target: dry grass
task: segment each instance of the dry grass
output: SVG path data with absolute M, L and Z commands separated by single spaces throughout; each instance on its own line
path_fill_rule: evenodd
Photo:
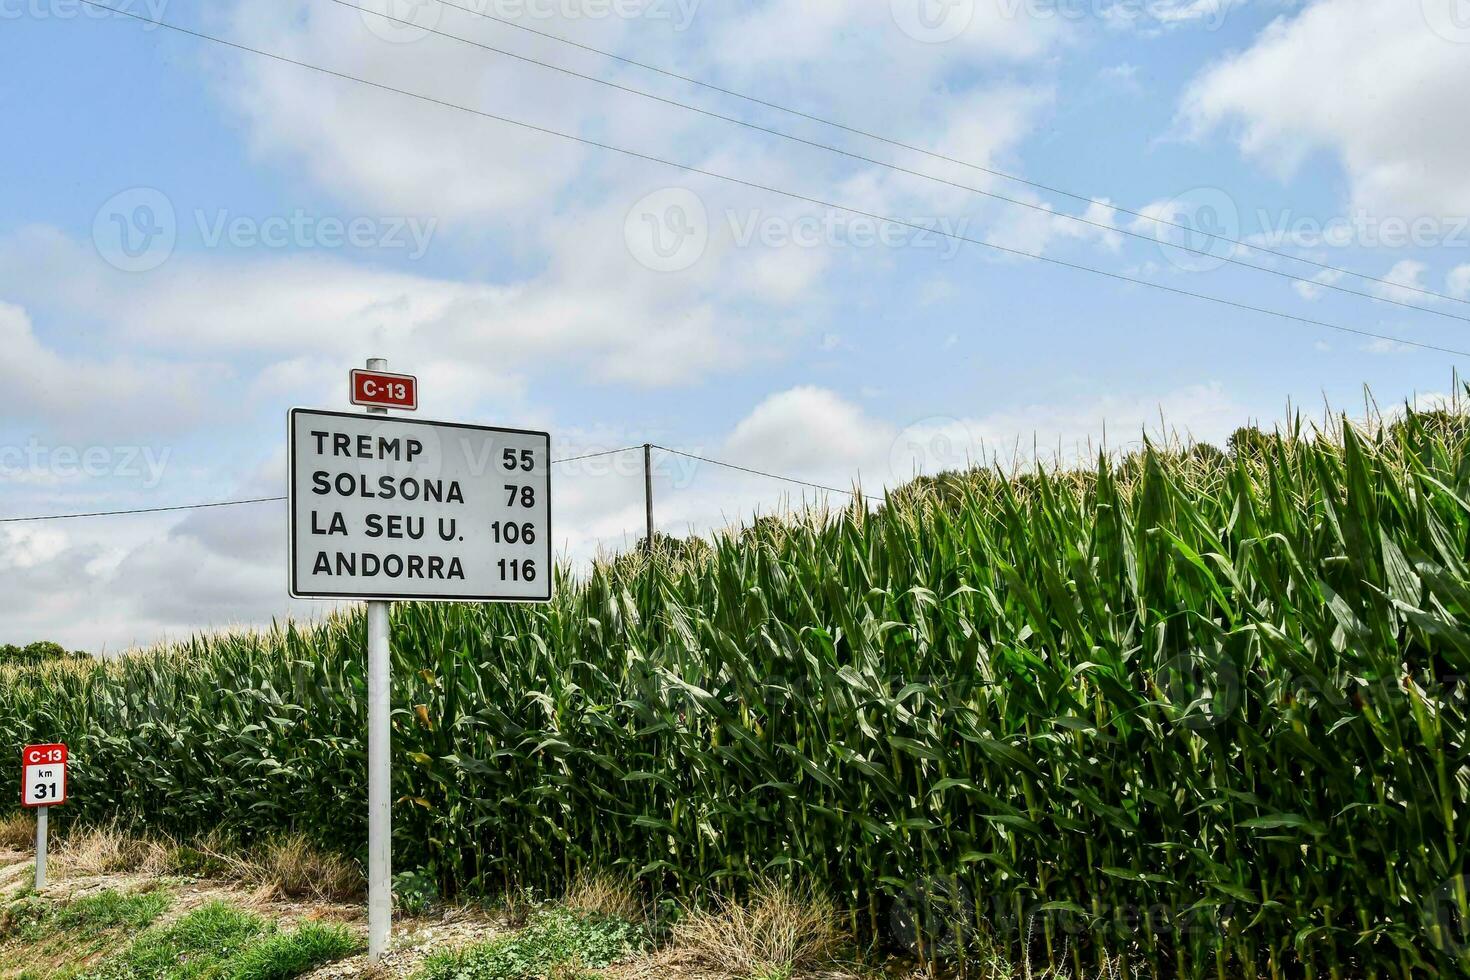
M 136 873 L 153 876 L 169 873 L 172 866 L 171 856 L 174 849 L 173 844 L 131 837 L 112 824 L 70 831 L 59 844 L 54 858 L 57 870 L 72 876 L 102 876 L 121 873 Z
M 646 909 L 634 885 L 626 879 L 604 874 L 579 876 L 563 898 L 563 904 L 568 908 L 583 913 L 635 923 L 643 922 L 646 918 Z
M 32 847 L 35 839 L 35 819 L 33 814 L 23 811 L 0 818 L 0 850 L 26 851 Z
M 745 905 L 719 898 L 711 911 L 691 909 L 673 931 L 676 945 L 705 964 L 737 976 L 778 977 L 831 964 L 848 943 L 838 924 L 837 910 L 830 900 L 821 894 L 804 894 L 780 885 L 765 882 L 756 888 Z
M 253 886 L 270 896 L 291 899 L 307 898 L 327 902 L 347 901 L 360 897 L 364 891 L 363 875 L 354 863 L 339 856 L 318 851 L 298 834 L 279 838 L 237 854 L 217 851 L 202 843 L 199 848 L 227 868 L 229 877 Z
M 151 877 L 182 875 L 242 883 L 255 889 L 261 901 L 305 899 L 330 903 L 352 901 L 364 893 L 363 877 L 357 866 L 347 859 L 316 850 L 302 836 L 285 836 L 245 849 L 222 835 L 210 834 L 184 845 L 175 840 L 132 837 L 113 825 L 71 830 L 56 848 L 54 862 L 57 872 L 69 877 L 98 877 L 120 874 L 133 874 Z M 34 830 L 22 820 L 27 847 Z M 0 824 L 3 833 L 14 820 Z M 5 846 L 6 837 L 0 836 L 0 848 Z

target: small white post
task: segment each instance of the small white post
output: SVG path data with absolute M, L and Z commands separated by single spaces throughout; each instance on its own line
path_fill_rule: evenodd
M 368 722 L 369 817 L 368 868 L 369 888 L 368 895 L 369 959 L 376 964 L 387 950 L 391 931 L 392 899 L 391 844 L 391 702 L 389 601 L 369 601 L 367 611 L 368 652 L 367 657 L 369 714 Z M 387 361 L 381 358 L 369 358 L 366 365 L 369 371 L 386 371 Z M 367 408 L 369 414 L 387 414 L 387 408 Z
M 37 807 L 36 814 L 37 825 L 36 834 L 35 888 L 38 892 L 45 889 L 47 881 L 48 814 L 49 807 Z

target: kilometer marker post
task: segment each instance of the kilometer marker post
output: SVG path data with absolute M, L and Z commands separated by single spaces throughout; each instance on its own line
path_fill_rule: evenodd
M 28 746 L 22 750 L 21 789 L 21 806 L 36 809 L 35 890 L 42 891 L 47 883 L 49 807 L 64 804 L 67 799 L 67 766 L 68 754 L 66 746 L 60 743 Z
M 391 726 L 390 601 L 372 600 L 367 603 L 368 675 L 368 756 L 369 786 L 368 897 L 369 959 L 376 964 L 387 950 L 391 931 L 392 899 L 391 842 Z M 387 366 L 386 358 L 371 358 L 367 360 L 368 372 L 384 372 Z M 387 407 L 367 407 L 366 413 L 388 415 Z

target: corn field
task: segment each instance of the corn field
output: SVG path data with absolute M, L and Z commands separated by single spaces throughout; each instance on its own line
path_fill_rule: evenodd
M 397 605 L 394 618 L 395 864 L 429 869 L 447 894 L 493 894 L 517 886 L 555 895 L 581 870 L 611 871 L 636 879 L 651 898 L 738 894 L 769 878 L 824 887 L 860 934 L 958 963 L 988 946 L 1087 971 L 1111 953 L 1147 975 L 1196 977 L 1453 975 L 1470 968 L 1465 851 L 1470 845 L 1470 760 L 1465 746 L 1470 629 L 1470 423 L 1452 414 L 1409 415 L 1397 424 L 1245 439 L 1231 451 L 1155 448 L 1079 470 L 1044 470 L 1013 478 L 984 470 L 911 485 L 882 506 L 764 521 L 678 555 L 625 556 L 563 580 L 549 607 Z M 351 854 L 366 840 L 364 626 L 360 611 L 307 627 L 197 639 L 169 652 L 0 672 L 0 731 L 6 744 L 66 740 L 74 763 L 65 821 L 121 819 L 145 831 L 187 835 L 223 825 L 250 836 L 291 828 Z

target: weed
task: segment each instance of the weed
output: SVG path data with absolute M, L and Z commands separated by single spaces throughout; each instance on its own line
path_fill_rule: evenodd
M 579 875 L 562 900 L 562 904 L 569 909 L 589 915 L 632 922 L 643 922 L 646 917 L 645 907 L 634 884 L 625 879 L 606 874 Z
M 541 980 L 548 977 L 573 977 L 588 969 L 603 969 L 643 947 L 646 939 L 641 928 L 625 921 L 581 915 L 565 910 L 541 910 L 533 915 L 529 924 L 520 932 L 462 950 L 432 954 L 426 961 L 419 980 Z
M 267 923 L 258 916 L 232 908 L 223 902 L 213 902 L 191 913 L 170 926 L 150 931 L 137 939 L 129 949 L 106 963 L 96 973 L 97 980 L 201 980 L 218 976 L 226 962 L 268 933 Z
M 358 952 L 363 943 L 345 927 L 308 923 L 293 932 L 274 934 L 247 948 L 234 959 L 227 973 L 230 980 L 290 980 L 322 965 L 341 959 Z
M 673 930 L 676 944 L 701 961 L 734 974 L 770 980 L 785 980 L 796 970 L 830 964 L 848 942 L 837 925 L 837 911 L 829 899 L 819 894 L 802 894 L 793 889 L 766 882 L 757 887 L 746 904 L 717 898 L 714 910 L 689 909 Z
M 35 817 L 30 813 L 22 811 L 9 814 L 0 818 L 0 850 L 29 851 L 34 845 L 36 832 L 35 825 Z

